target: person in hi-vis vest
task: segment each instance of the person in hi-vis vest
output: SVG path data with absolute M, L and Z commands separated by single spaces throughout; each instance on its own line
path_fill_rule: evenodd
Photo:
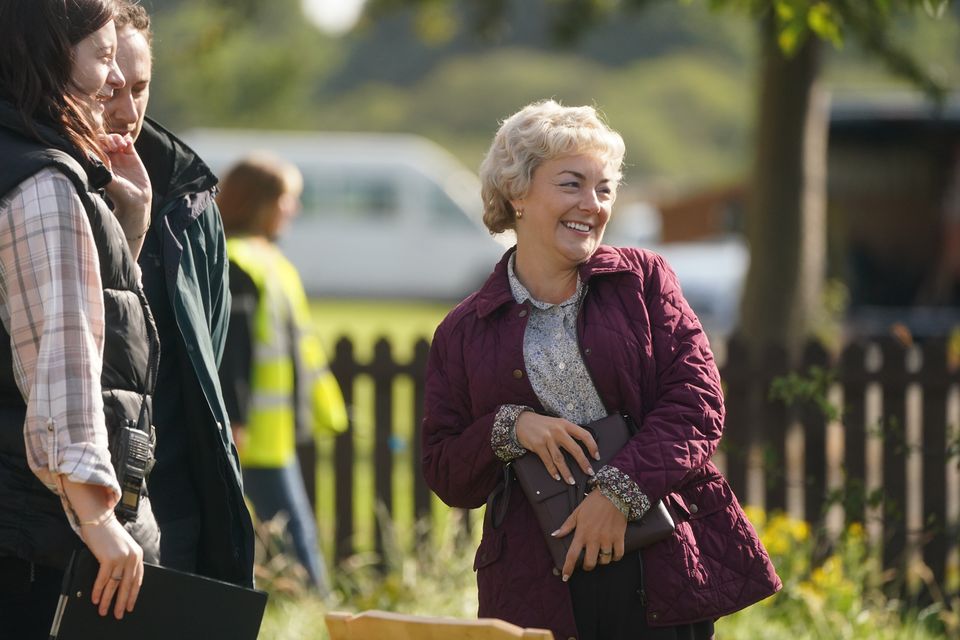
M 298 211 L 303 178 L 296 167 L 269 154 L 253 154 L 237 162 L 222 179 L 218 201 L 227 237 L 227 253 L 230 263 L 230 288 L 233 299 L 226 348 L 219 373 L 243 471 L 244 489 L 259 520 L 269 520 L 282 512 L 288 519 L 288 528 L 297 556 L 315 588 L 323 595 L 329 591 L 325 567 L 318 545 L 316 526 L 296 455 L 297 433 L 305 430 L 315 434 L 343 432 L 347 426 L 347 412 L 339 385 L 327 366 L 325 355 L 312 326 L 307 299 L 297 271 L 273 242 Z

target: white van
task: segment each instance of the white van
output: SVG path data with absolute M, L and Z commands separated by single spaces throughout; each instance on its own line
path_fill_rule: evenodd
M 616 246 L 640 246 L 661 254 L 678 276 L 684 296 L 697 315 L 708 334 L 713 338 L 727 337 L 734 331 L 739 319 L 739 308 L 750 259 L 748 248 L 744 239 L 736 234 L 719 235 L 709 240 L 702 240 L 664 243 L 661 236 L 662 224 L 661 212 L 649 203 L 635 202 L 617 206 L 603 241 Z
M 281 247 L 300 272 L 308 294 L 315 297 L 380 297 L 458 300 L 481 285 L 512 240 L 492 237 L 482 224 L 478 179 L 450 154 L 425 138 L 404 134 L 334 133 L 197 129 L 182 136 L 219 176 L 243 155 L 256 150 L 269 151 L 297 165 L 304 176 L 303 210 L 280 240 Z

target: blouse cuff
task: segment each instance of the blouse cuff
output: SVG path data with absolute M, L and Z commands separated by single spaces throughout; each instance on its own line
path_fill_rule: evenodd
M 650 500 L 640 489 L 638 485 L 626 474 L 615 467 L 606 464 L 596 474 L 596 483 L 601 494 L 606 497 L 624 514 L 628 521 L 637 521 L 650 509 Z
M 524 455 L 527 451 L 518 441 L 516 435 L 516 422 L 522 412 L 533 410 L 529 407 L 521 405 L 507 405 L 500 406 L 496 414 L 491 434 L 491 445 L 495 455 L 503 462 L 509 462 Z

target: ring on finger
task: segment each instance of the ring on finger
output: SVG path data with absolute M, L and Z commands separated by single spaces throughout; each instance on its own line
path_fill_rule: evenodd
M 119 581 L 120 581 L 124 578 L 123 577 L 122 575 L 118 576 L 112 576 L 114 575 L 110 576 L 110 580 Z
M 608 557 L 612 556 L 612 550 L 600 550 L 598 554 L 602 557 Z

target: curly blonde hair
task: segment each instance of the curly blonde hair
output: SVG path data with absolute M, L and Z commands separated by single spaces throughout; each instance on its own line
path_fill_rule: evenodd
M 511 201 L 525 196 L 529 189 L 534 172 L 544 162 L 561 156 L 582 153 L 596 153 L 614 168 L 616 182 L 621 179 L 625 146 L 622 137 L 602 120 L 596 109 L 590 106 L 566 107 L 553 100 L 544 100 L 530 104 L 503 121 L 480 168 L 481 192 L 484 210 L 483 222 L 492 234 L 515 228 L 516 215 Z

